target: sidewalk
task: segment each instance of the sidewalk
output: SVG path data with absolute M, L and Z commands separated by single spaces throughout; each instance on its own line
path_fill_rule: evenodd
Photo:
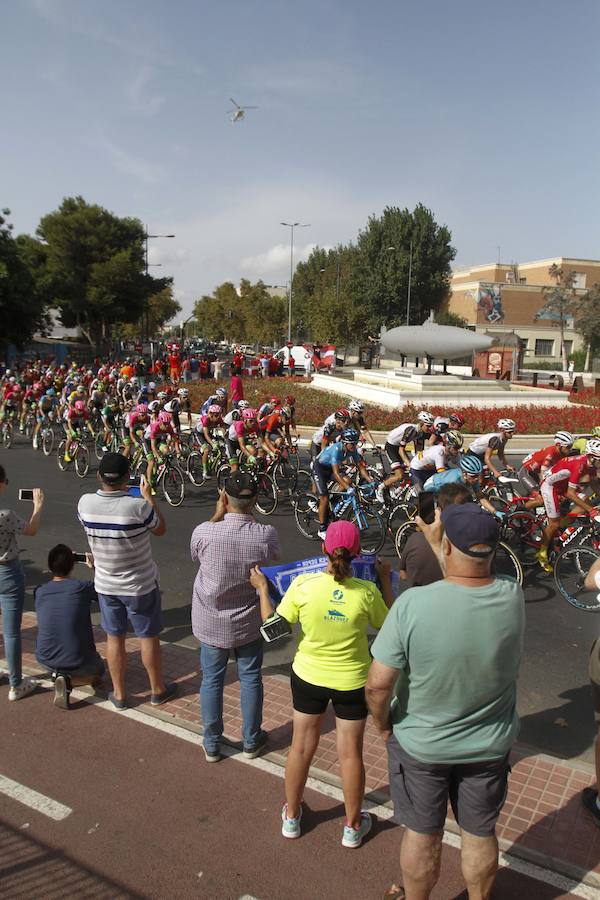
M 500 817 L 497 833 L 502 850 L 600 889 L 600 833 L 584 811 L 579 798 L 582 789 L 594 783 L 594 774 L 591 767 L 554 758 L 517 744 L 511 758 L 512 770 L 507 801 Z M 146 675 L 141 662 L 138 641 L 131 637 L 128 641 L 128 685 L 139 712 L 167 720 L 192 731 L 201 732 L 198 696 L 200 681 L 198 654 L 172 644 L 163 643 L 164 670 L 167 678 L 180 683 L 180 697 L 156 711 L 150 707 Z M 279 765 L 284 765 L 291 738 L 291 696 L 288 679 L 280 674 L 270 674 L 267 665 L 264 671 L 265 696 L 263 725 L 270 735 L 267 758 Z M 369 798 L 378 803 L 389 803 L 386 755 L 383 744 L 369 721 L 366 730 L 364 756 L 366 771 L 366 787 Z M 330 709 L 324 723 L 324 732 L 310 774 L 319 781 L 340 785 L 335 745 L 334 718 Z M 237 744 L 240 740 L 239 686 L 234 666 L 230 666 L 226 683 L 224 711 L 225 735 L 229 743 Z M 41 671 L 34 655 L 36 620 L 34 613 L 25 613 L 23 621 L 23 664 L 29 674 Z M 96 645 L 104 656 L 104 634 L 95 628 Z M 451 816 L 446 823 L 446 830 L 457 833 L 457 827 Z M 4 654 L 0 638 L 0 655 Z

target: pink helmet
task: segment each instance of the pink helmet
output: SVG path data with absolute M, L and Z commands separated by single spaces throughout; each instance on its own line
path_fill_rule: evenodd
M 38 381 L 33 384 L 33 390 L 36 391 L 41 391 L 43 388 L 43 386 L 41 382 Z
M 257 409 L 250 408 L 242 410 L 242 420 L 252 420 L 257 418 Z
M 146 414 L 148 411 L 148 405 L 145 403 L 138 403 L 136 407 L 136 411 L 139 413 Z
M 171 414 L 165 410 L 161 410 L 158 416 L 159 421 L 166 423 L 170 422 L 172 418 Z
M 222 413 L 222 409 L 220 405 L 218 404 L 213 404 L 208 407 L 208 413 L 211 414 L 221 415 Z
M 74 408 L 78 411 L 83 411 L 86 409 L 86 405 L 85 401 L 81 400 L 77 400 L 76 402 L 75 400 Z

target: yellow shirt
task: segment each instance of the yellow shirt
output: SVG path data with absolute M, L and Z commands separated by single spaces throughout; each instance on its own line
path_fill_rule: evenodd
M 352 577 L 340 585 L 332 576 L 324 572 L 301 575 L 294 579 L 277 608 L 277 613 L 291 623 L 299 622 L 301 630 L 299 643 L 292 667 L 298 677 L 312 684 L 339 690 L 357 690 L 365 685 L 370 664 L 370 657 L 367 639 L 367 627 L 381 628 L 388 612 L 380 592 L 372 582 Z

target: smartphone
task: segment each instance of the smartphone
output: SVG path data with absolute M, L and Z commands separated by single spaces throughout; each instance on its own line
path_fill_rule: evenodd
M 435 516 L 435 505 L 433 493 L 424 491 L 418 494 L 418 513 L 425 523 L 429 524 L 433 523 Z
M 75 562 L 86 563 L 87 561 L 87 557 L 85 553 L 78 553 L 74 552 L 73 554 L 73 558 Z
M 260 632 L 263 638 L 267 642 L 272 642 L 282 637 L 289 636 L 292 632 L 290 624 L 282 617 L 274 612 L 263 624 L 260 628 Z
M 19 489 L 19 501 L 33 501 L 33 489 Z
M 136 475 L 130 475 L 129 480 L 129 486 L 132 487 L 139 487 L 141 482 L 141 477 Z

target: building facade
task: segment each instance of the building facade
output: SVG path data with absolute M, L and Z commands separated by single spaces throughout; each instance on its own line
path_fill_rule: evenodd
M 555 264 L 566 272 L 576 272 L 575 287 L 577 295 L 583 296 L 595 283 L 600 282 L 600 261 L 559 257 L 520 264 L 490 264 L 455 270 L 452 276 L 448 310 L 464 318 L 475 330 L 489 333 L 513 331 L 521 338 L 525 349 L 524 362 L 530 366 L 538 362 L 558 362 L 563 358 L 558 321 L 542 311 L 545 301 L 543 289 L 554 284 L 548 270 Z M 582 337 L 574 330 L 572 318 L 565 329 L 565 342 L 567 355 L 584 348 Z

